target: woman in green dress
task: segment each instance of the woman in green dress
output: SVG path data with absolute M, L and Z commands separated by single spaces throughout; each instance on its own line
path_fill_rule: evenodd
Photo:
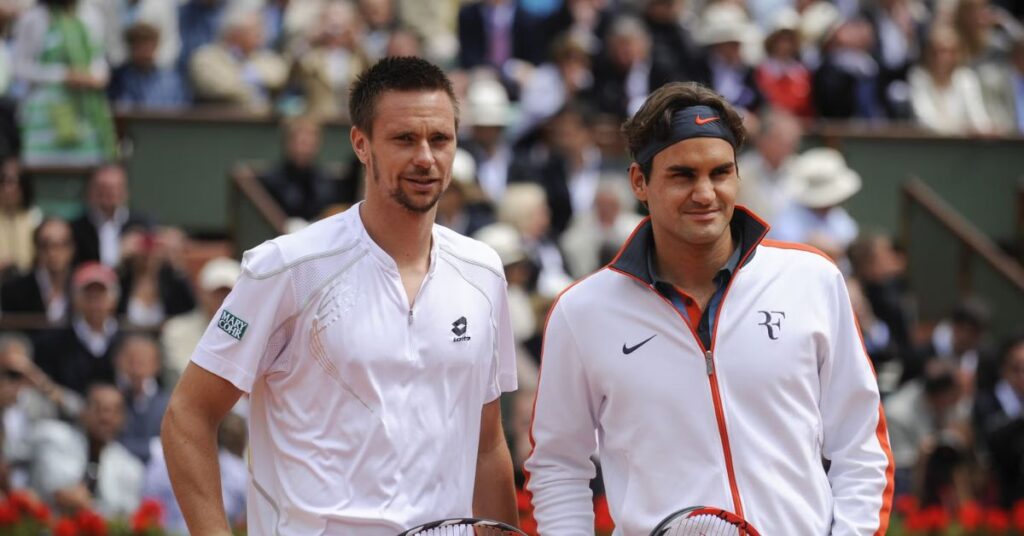
M 104 59 L 100 18 L 87 5 L 79 6 L 79 0 L 39 0 L 37 5 L 24 13 L 19 19 L 14 30 L 13 58 L 15 82 L 23 96 L 20 112 L 20 121 L 23 140 L 23 159 L 26 164 L 91 165 L 114 159 L 116 150 L 116 140 L 110 109 L 104 92 L 109 76 L 109 69 Z

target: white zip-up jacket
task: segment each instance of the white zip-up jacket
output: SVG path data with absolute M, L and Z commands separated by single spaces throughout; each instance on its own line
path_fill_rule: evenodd
M 653 286 L 647 264 L 652 238 L 650 220 L 643 221 L 611 264 L 567 290 L 552 307 L 545 332 L 541 375 L 532 427 L 533 452 L 525 464 L 541 536 L 593 535 L 592 496 L 587 482 L 596 475 L 590 456 L 598 451 L 610 510 L 620 536 L 646 536 L 667 515 L 683 507 L 701 505 L 722 507 L 742 515 L 766 536 L 862 535 L 885 534 L 891 505 L 894 469 L 876 381 L 860 337 L 842 275 L 828 259 L 803 246 L 762 241 L 768 226 L 743 208 L 737 207 L 732 226 L 740 235 L 741 259 L 720 303 L 709 349 L 705 348 L 683 317 Z

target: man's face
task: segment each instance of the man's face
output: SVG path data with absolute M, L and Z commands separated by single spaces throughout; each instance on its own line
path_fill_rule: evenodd
M 93 324 L 100 324 L 113 315 L 115 309 L 117 304 L 113 291 L 99 283 L 90 283 L 77 292 L 75 303 L 79 313 L 88 321 Z
M 352 145 L 361 162 L 367 167 L 366 198 L 382 206 L 389 205 L 418 213 L 425 213 L 433 210 L 451 179 L 451 169 L 456 147 L 455 111 L 451 100 L 444 91 L 413 91 L 407 92 L 387 91 L 376 102 L 372 136 L 353 127 L 351 134 Z
M 141 340 L 132 340 L 124 345 L 118 353 L 116 361 L 118 372 L 136 388 L 140 388 L 147 379 L 155 379 L 160 367 L 158 350 L 155 344 Z
M 74 246 L 71 231 L 68 225 L 62 222 L 52 222 L 46 224 L 38 233 L 37 254 L 39 265 L 51 273 L 59 273 L 69 270 L 73 259 L 74 251 Z
M 82 415 L 82 421 L 87 435 L 90 439 L 102 444 L 109 442 L 115 439 L 120 432 L 124 419 L 124 403 L 122 394 L 113 387 L 96 387 L 89 391 L 86 407 Z
M 107 167 L 98 171 L 91 184 L 89 195 L 90 204 L 95 208 L 107 214 L 111 214 L 126 202 L 127 198 L 126 178 L 123 169 L 116 167 Z
M 130 53 L 131 59 L 131 63 L 138 67 L 148 69 L 153 67 L 156 62 L 156 51 L 158 47 L 158 39 L 141 39 L 136 42 L 131 44 Z
M 726 141 L 716 138 L 691 138 L 677 143 L 663 150 L 654 157 L 649 183 L 645 181 L 637 163 L 630 167 L 631 185 L 637 198 L 648 205 L 653 225 L 677 245 L 709 246 L 726 237 L 732 217 L 739 185 L 733 146 Z
M 317 158 L 321 145 L 321 138 L 319 129 L 311 125 L 298 125 L 290 130 L 286 144 L 286 149 L 288 157 L 291 161 L 301 165 L 307 165 Z
M 1024 342 L 1011 348 L 1007 357 L 1003 372 L 1003 376 L 1019 397 L 1024 395 Z

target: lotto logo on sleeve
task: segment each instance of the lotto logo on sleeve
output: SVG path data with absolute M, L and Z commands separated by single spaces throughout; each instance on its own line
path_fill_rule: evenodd
M 229 335 L 238 340 L 241 340 L 245 333 L 249 324 L 225 309 L 223 310 L 217 325 L 221 329 Z

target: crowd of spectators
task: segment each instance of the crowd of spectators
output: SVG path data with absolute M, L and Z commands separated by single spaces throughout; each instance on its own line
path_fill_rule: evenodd
M 132 208 L 113 115 L 117 111 L 173 114 L 188 109 L 282 117 L 282 158 L 259 172 L 259 181 L 296 228 L 349 206 L 360 199 L 360 169 L 322 163 L 321 146 L 347 141 L 323 138 L 323 121 L 346 121 L 348 85 L 369 65 L 387 55 L 422 55 L 447 68 L 460 99 L 460 138 L 451 187 L 439 203 L 438 222 L 492 245 L 505 265 L 513 326 L 519 347 L 520 389 L 506 406 L 517 468 L 528 453 L 529 411 L 537 381 L 546 308 L 563 288 L 608 262 L 643 216 L 626 179 L 630 157 L 618 126 L 654 88 L 673 80 L 707 83 L 743 112 L 751 139 L 739 158 L 741 201 L 773 226 L 769 238 L 807 243 L 830 255 L 847 275 L 850 294 L 882 390 L 897 467 L 897 492 L 952 508 L 969 498 L 1008 506 L 1024 495 L 1024 340 L 992 341 L 986 304 L 967 298 L 936 326 L 918 320 L 899 243 L 842 208 L 862 188 L 862 178 L 834 148 L 801 149 L 805 129 L 818 118 L 911 124 L 941 134 L 986 136 L 1024 133 L 1024 1 L 1001 0 L 0 0 L 0 323 L 0 408 L 3 450 L 0 489 L 30 489 L 62 512 L 90 507 L 106 515 L 129 515 L 143 497 L 157 498 L 168 510 L 171 529 L 185 530 L 172 498 L 157 435 L 168 397 L 199 339 L 240 272 L 238 261 L 221 256 L 190 272 L 183 255 L 190 237 Z M 28 169 L 47 163 L 91 166 L 80 218 L 68 221 L 38 210 Z M 246 411 L 243 403 L 223 425 L 221 467 L 229 516 L 244 520 Z

